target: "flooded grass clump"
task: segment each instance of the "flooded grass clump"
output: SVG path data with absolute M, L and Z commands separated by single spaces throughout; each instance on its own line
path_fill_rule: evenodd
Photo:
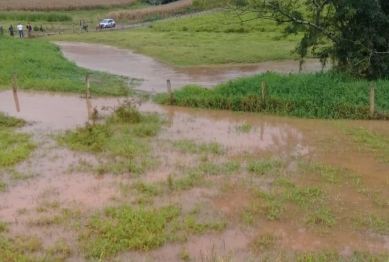
M 172 144 L 174 148 L 179 150 L 180 152 L 185 153 L 201 154 L 209 153 L 217 155 L 223 155 L 225 152 L 225 148 L 221 145 L 215 142 L 205 143 L 197 143 L 196 141 L 192 140 L 185 140 L 187 139 L 183 140 L 173 141 Z
M 383 80 L 376 83 L 376 107 L 377 111 L 374 116 L 370 116 L 369 105 L 369 82 L 361 80 L 352 79 L 344 76 L 327 73 L 305 74 L 295 74 L 283 75 L 275 73 L 265 73 L 257 76 L 236 79 L 219 85 L 212 89 L 207 89 L 193 84 L 174 91 L 174 104 L 180 106 L 239 111 L 260 112 L 306 118 L 341 119 L 388 119 L 389 104 L 385 98 L 389 96 L 389 89 L 386 88 L 387 82 Z M 169 104 L 168 94 L 158 94 L 154 100 L 159 104 Z M 266 96 L 263 102 L 261 95 L 261 84 L 266 82 Z
M 362 127 L 357 128 L 348 128 L 346 131 L 354 140 L 359 146 L 363 146 L 368 148 L 372 151 L 376 158 L 383 162 L 389 163 L 389 137 L 382 134 L 381 133 L 368 130 Z
M 98 167 L 93 167 L 94 171 L 100 174 L 109 173 L 107 172 L 118 174 L 128 172 L 138 174 L 142 173 L 149 168 L 153 168 L 158 164 L 158 160 L 155 159 L 148 154 L 152 148 L 151 139 L 158 134 L 161 129 L 163 122 L 159 115 L 139 112 L 134 105 L 128 104 L 123 104 L 114 109 L 113 114 L 106 119 L 104 123 L 97 123 L 91 124 L 87 123 L 84 127 L 80 127 L 73 131 L 69 131 L 62 135 L 57 136 L 57 140 L 61 145 L 65 145 L 74 150 L 93 153 L 98 157 L 100 164 Z
M 25 121 L 23 120 L 7 116 L 1 113 L 0 114 L 0 169 L 10 167 L 24 160 L 28 159 L 31 153 L 35 147 L 35 144 L 30 140 L 31 136 L 28 134 L 16 132 L 16 128 L 24 125 Z
M 121 88 L 128 88 L 128 78 L 111 75 L 107 73 L 96 72 L 81 68 L 77 66 L 63 57 L 59 47 L 49 42 L 43 41 L 33 41 L 29 42 L 23 41 L 15 41 L 11 38 L 6 37 L 2 37 L 0 43 L 0 48 L 2 52 L 0 59 L 0 85 L 9 86 L 12 84 L 12 73 L 17 72 L 18 85 L 20 89 L 25 89 L 64 92 L 85 93 L 85 76 L 91 74 L 91 88 L 92 94 L 101 95 L 121 95 Z

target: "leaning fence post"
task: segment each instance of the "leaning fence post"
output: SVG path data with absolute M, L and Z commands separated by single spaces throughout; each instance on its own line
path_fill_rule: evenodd
M 167 80 L 167 88 L 169 95 L 169 104 L 172 105 L 173 105 L 173 94 L 171 90 L 171 84 L 170 80 Z
M 13 75 L 13 95 L 14 99 L 17 112 L 20 112 L 20 108 L 17 92 L 17 75 L 15 72 Z
M 90 86 L 89 75 L 86 75 L 86 100 L 87 104 L 88 118 L 91 119 L 92 117 L 92 106 L 91 102 L 90 98 L 91 100 Z
M 265 99 L 266 90 L 266 86 L 265 82 L 262 82 L 262 101 L 266 100 Z
M 375 111 L 375 95 L 374 86 L 372 83 L 370 86 L 370 112 L 371 116 L 373 116 Z

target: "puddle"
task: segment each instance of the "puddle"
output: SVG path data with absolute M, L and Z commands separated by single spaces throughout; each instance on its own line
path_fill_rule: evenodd
M 168 121 L 156 141 L 154 154 L 162 163 L 157 170 L 149 172 L 142 177 L 146 182 L 156 182 L 166 180 L 177 164 L 186 165 L 200 160 L 189 154 L 179 153 L 171 149 L 171 141 L 189 139 L 199 143 L 217 142 L 227 148 L 225 159 L 236 159 L 245 154 L 259 159 L 267 155 L 280 158 L 289 156 L 313 160 L 336 166 L 348 167 L 359 174 L 363 183 L 371 190 L 380 190 L 383 198 L 389 197 L 387 180 L 389 175 L 387 165 L 378 163 L 373 157 L 362 150 L 335 124 L 339 122 L 347 125 L 349 121 L 338 121 L 295 119 L 255 114 L 161 106 L 150 103 L 145 103 L 140 107 L 141 111 L 162 113 Z M 98 160 L 87 154 L 75 153 L 63 148 L 58 148 L 52 138 L 52 134 L 82 125 L 88 120 L 86 100 L 76 96 L 34 92 L 19 92 L 21 112 L 17 113 L 13 104 L 12 91 L 0 92 L 0 111 L 27 120 L 31 124 L 21 130 L 33 133 L 33 138 L 40 143 L 39 148 L 33 154 L 30 160 L 22 163 L 15 168 L 20 171 L 38 174 L 34 178 L 24 181 L 7 181 L 11 187 L 8 192 L 0 193 L 0 220 L 9 223 L 11 232 L 38 232 L 43 239 L 53 239 L 58 234 L 60 238 L 63 234 L 56 228 L 39 231 L 35 228 L 28 228 L 28 219 L 38 217 L 36 209 L 42 202 L 46 193 L 49 200 L 58 200 L 60 208 L 77 206 L 78 208 L 92 212 L 112 203 L 111 198 L 117 196 L 119 183 L 131 183 L 130 178 L 123 176 L 98 176 L 80 171 L 68 172 L 68 168 L 74 165 L 94 163 Z M 322 250 L 334 248 L 347 255 L 355 249 L 375 252 L 389 249 L 388 237 L 376 236 L 353 231 L 343 219 L 341 229 L 323 236 L 316 235 L 300 224 L 274 223 L 264 222 L 259 229 L 265 232 L 272 231 L 281 241 L 277 244 L 281 249 L 299 251 Z M 178 256 L 183 247 L 196 262 L 215 256 L 227 256 L 232 251 L 237 262 L 247 259 L 253 235 L 263 232 L 250 232 L 234 227 L 216 235 L 192 236 L 186 244 L 167 245 L 149 253 L 128 253 L 119 257 L 124 260 L 136 257 L 143 258 L 148 257 L 156 261 L 180 261 Z M 182 203 L 185 211 L 191 210 L 200 200 L 215 201 L 215 208 L 229 216 L 238 210 L 250 198 L 243 192 L 236 191 L 230 196 L 222 197 L 214 188 L 202 189 L 196 187 L 186 192 L 159 199 L 156 203 L 162 205 L 169 202 Z M 332 193 L 339 195 L 350 210 L 346 214 L 358 211 L 369 212 L 374 209 L 371 202 L 366 196 L 347 190 L 345 184 L 343 188 L 334 186 Z M 372 130 L 388 130 L 389 122 L 380 122 L 359 121 L 351 123 L 369 127 Z M 112 106 L 118 104 L 116 99 L 100 99 L 92 99 L 93 107 Z M 294 161 L 288 168 L 292 170 L 298 169 Z M 239 129 L 242 125 L 250 128 L 245 131 Z M 20 210 L 27 210 L 27 214 L 21 215 Z
M 235 66 L 205 67 L 175 68 L 160 63 L 149 57 L 133 53 L 132 51 L 105 45 L 81 43 L 59 42 L 55 42 L 61 49 L 65 57 L 71 61 L 75 62 L 78 66 L 86 68 L 144 80 L 142 84 L 136 89 L 144 91 L 160 93 L 165 92 L 167 87 L 166 80 L 170 79 L 172 84 L 172 88 L 179 88 L 185 85 L 197 83 L 205 87 L 211 87 L 234 78 L 253 75 L 269 71 L 275 71 L 285 73 L 298 72 L 299 68 L 299 61 L 273 61 L 250 65 Z M 303 72 L 315 72 L 321 70 L 321 65 L 318 60 L 311 59 L 307 59 L 304 65 Z

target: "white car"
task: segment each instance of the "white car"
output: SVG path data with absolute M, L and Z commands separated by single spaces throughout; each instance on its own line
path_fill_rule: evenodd
M 97 25 L 101 28 L 114 28 L 116 25 L 115 21 L 112 19 L 105 19 L 103 20 Z

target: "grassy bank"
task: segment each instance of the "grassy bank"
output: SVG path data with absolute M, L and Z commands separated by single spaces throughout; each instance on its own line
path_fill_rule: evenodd
M 29 41 L 25 39 L 2 37 L 0 43 L 0 86 L 12 86 L 12 73 L 17 73 L 18 85 L 20 89 L 43 90 L 66 92 L 85 93 L 85 75 L 91 74 L 91 85 L 92 93 L 99 95 L 119 95 L 122 88 L 128 87 L 129 79 L 124 77 L 114 76 L 106 73 L 96 72 L 81 68 L 70 62 L 63 57 L 59 48 L 54 44 L 43 41 Z
M 221 22 L 221 13 L 215 13 L 177 19 L 177 18 L 167 21 L 158 21 L 146 28 L 140 28 L 132 30 L 95 32 L 91 32 L 87 34 L 70 34 L 53 36 L 47 39 L 106 44 L 126 49 L 130 49 L 137 53 L 150 56 L 161 62 L 174 66 L 185 66 L 214 65 L 240 63 L 255 63 L 270 60 L 281 60 L 295 58 L 290 52 L 296 45 L 300 36 L 285 38 L 280 38 L 282 29 L 270 21 L 255 20 L 249 23 L 241 25 L 234 20 Z
M 359 81 L 328 73 L 283 75 L 274 73 L 266 73 L 256 76 L 237 79 L 220 85 L 213 89 L 208 90 L 198 86 L 187 86 L 174 92 L 174 104 L 181 106 L 255 112 L 263 112 L 307 118 L 314 118 L 337 119 L 341 118 L 360 119 L 370 119 L 369 106 L 369 83 L 365 81 Z M 376 108 L 378 112 L 373 118 L 383 119 L 388 117 L 389 105 L 388 99 L 389 95 L 389 88 L 387 88 L 387 81 L 377 81 L 376 86 Z M 156 102 L 166 105 L 169 101 L 167 94 L 161 94 L 156 97 Z M 262 102 L 261 89 L 262 82 L 266 83 L 266 98 Z

